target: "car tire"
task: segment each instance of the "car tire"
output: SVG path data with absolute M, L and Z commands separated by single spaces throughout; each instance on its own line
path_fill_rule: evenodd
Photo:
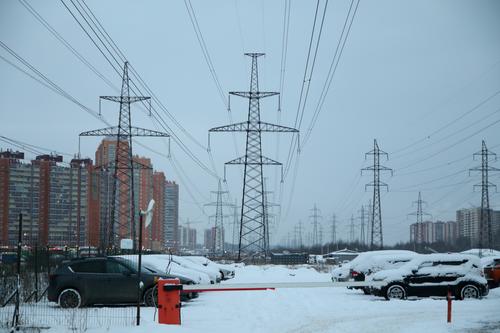
M 385 298 L 388 300 L 395 299 L 399 299 L 401 300 L 406 298 L 406 290 L 403 285 L 399 284 L 393 284 L 389 286 L 388 286 L 385 292 Z
M 144 294 L 144 304 L 148 307 L 157 307 L 158 301 L 158 292 L 157 285 L 146 290 Z
M 475 285 L 469 283 L 462 286 L 460 290 L 460 299 L 462 300 L 472 298 L 477 299 L 481 297 L 479 288 Z
M 68 288 L 61 291 L 58 298 L 58 303 L 61 308 L 77 308 L 82 306 L 83 302 L 81 294 L 75 289 L 69 288 Z

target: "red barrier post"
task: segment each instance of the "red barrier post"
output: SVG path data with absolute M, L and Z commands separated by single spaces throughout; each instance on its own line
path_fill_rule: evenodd
M 159 324 L 181 325 L 181 314 L 180 307 L 181 309 L 180 293 L 182 286 L 178 279 L 159 279 L 158 282 L 158 314 Z
M 451 323 L 451 319 L 452 305 L 451 291 L 452 290 L 448 289 L 447 300 L 447 323 Z

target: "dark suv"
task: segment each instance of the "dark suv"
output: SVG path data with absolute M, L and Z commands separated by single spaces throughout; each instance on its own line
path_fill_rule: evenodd
M 92 257 L 71 260 L 62 263 L 49 278 L 48 301 L 57 302 L 62 308 L 72 308 L 95 304 L 118 304 L 135 303 L 138 297 L 137 284 L 137 264 L 127 259 L 116 257 Z M 145 305 L 152 306 L 156 303 L 157 292 L 156 287 L 157 278 L 176 278 L 143 265 L 141 271 L 142 297 Z M 192 284 L 193 282 L 181 278 L 181 284 Z
M 378 287 L 372 287 L 370 290 L 372 294 L 385 297 L 387 299 L 403 299 L 409 296 L 417 296 L 421 297 L 430 296 L 446 296 L 449 290 L 457 299 L 472 298 L 480 298 L 488 294 L 489 289 L 480 264 L 479 258 L 461 254 L 437 254 L 419 255 L 398 269 L 384 270 L 369 276 L 369 280 L 382 284 Z

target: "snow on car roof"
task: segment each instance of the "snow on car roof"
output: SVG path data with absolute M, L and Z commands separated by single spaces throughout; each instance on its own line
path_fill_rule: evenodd
M 479 256 L 480 252 L 482 257 L 489 256 L 500 256 L 500 251 L 499 251 L 492 249 L 479 249 L 473 248 L 475 249 L 471 249 L 464 251 L 460 252 L 463 254 L 467 254 Z
M 407 252 L 400 252 L 388 254 L 379 254 L 375 255 L 365 256 L 355 263 L 351 264 L 350 268 L 354 270 L 354 271 L 363 272 L 386 269 L 394 267 L 396 265 L 407 262 L 414 258 L 418 254 L 414 252 L 409 251 Z

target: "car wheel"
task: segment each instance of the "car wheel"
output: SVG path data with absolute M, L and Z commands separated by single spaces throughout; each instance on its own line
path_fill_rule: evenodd
M 460 294 L 461 299 L 474 298 L 476 299 L 480 297 L 480 293 L 478 288 L 474 285 L 470 284 L 466 284 L 468 285 L 464 285 L 461 289 Z
M 69 288 L 65 289 L 59 294 L 58 301 L 59 306 L 63 308 L 77 308 L 81 306 L 82 306 L 82 298 L 80 294 L 77 290 Z
M 145 291 L 144 296 L 144 304 L 149 307 L 156 307 L 158 303 L 158 290 L 156 286 L 155 286 Z
M 401 285 L 397 284 L 395 284 L 388 287 L 385 294 L 385 298 L 388 300 L 395 299 L 402 299 L 406 298 L 406 292 L 405 288 Z

